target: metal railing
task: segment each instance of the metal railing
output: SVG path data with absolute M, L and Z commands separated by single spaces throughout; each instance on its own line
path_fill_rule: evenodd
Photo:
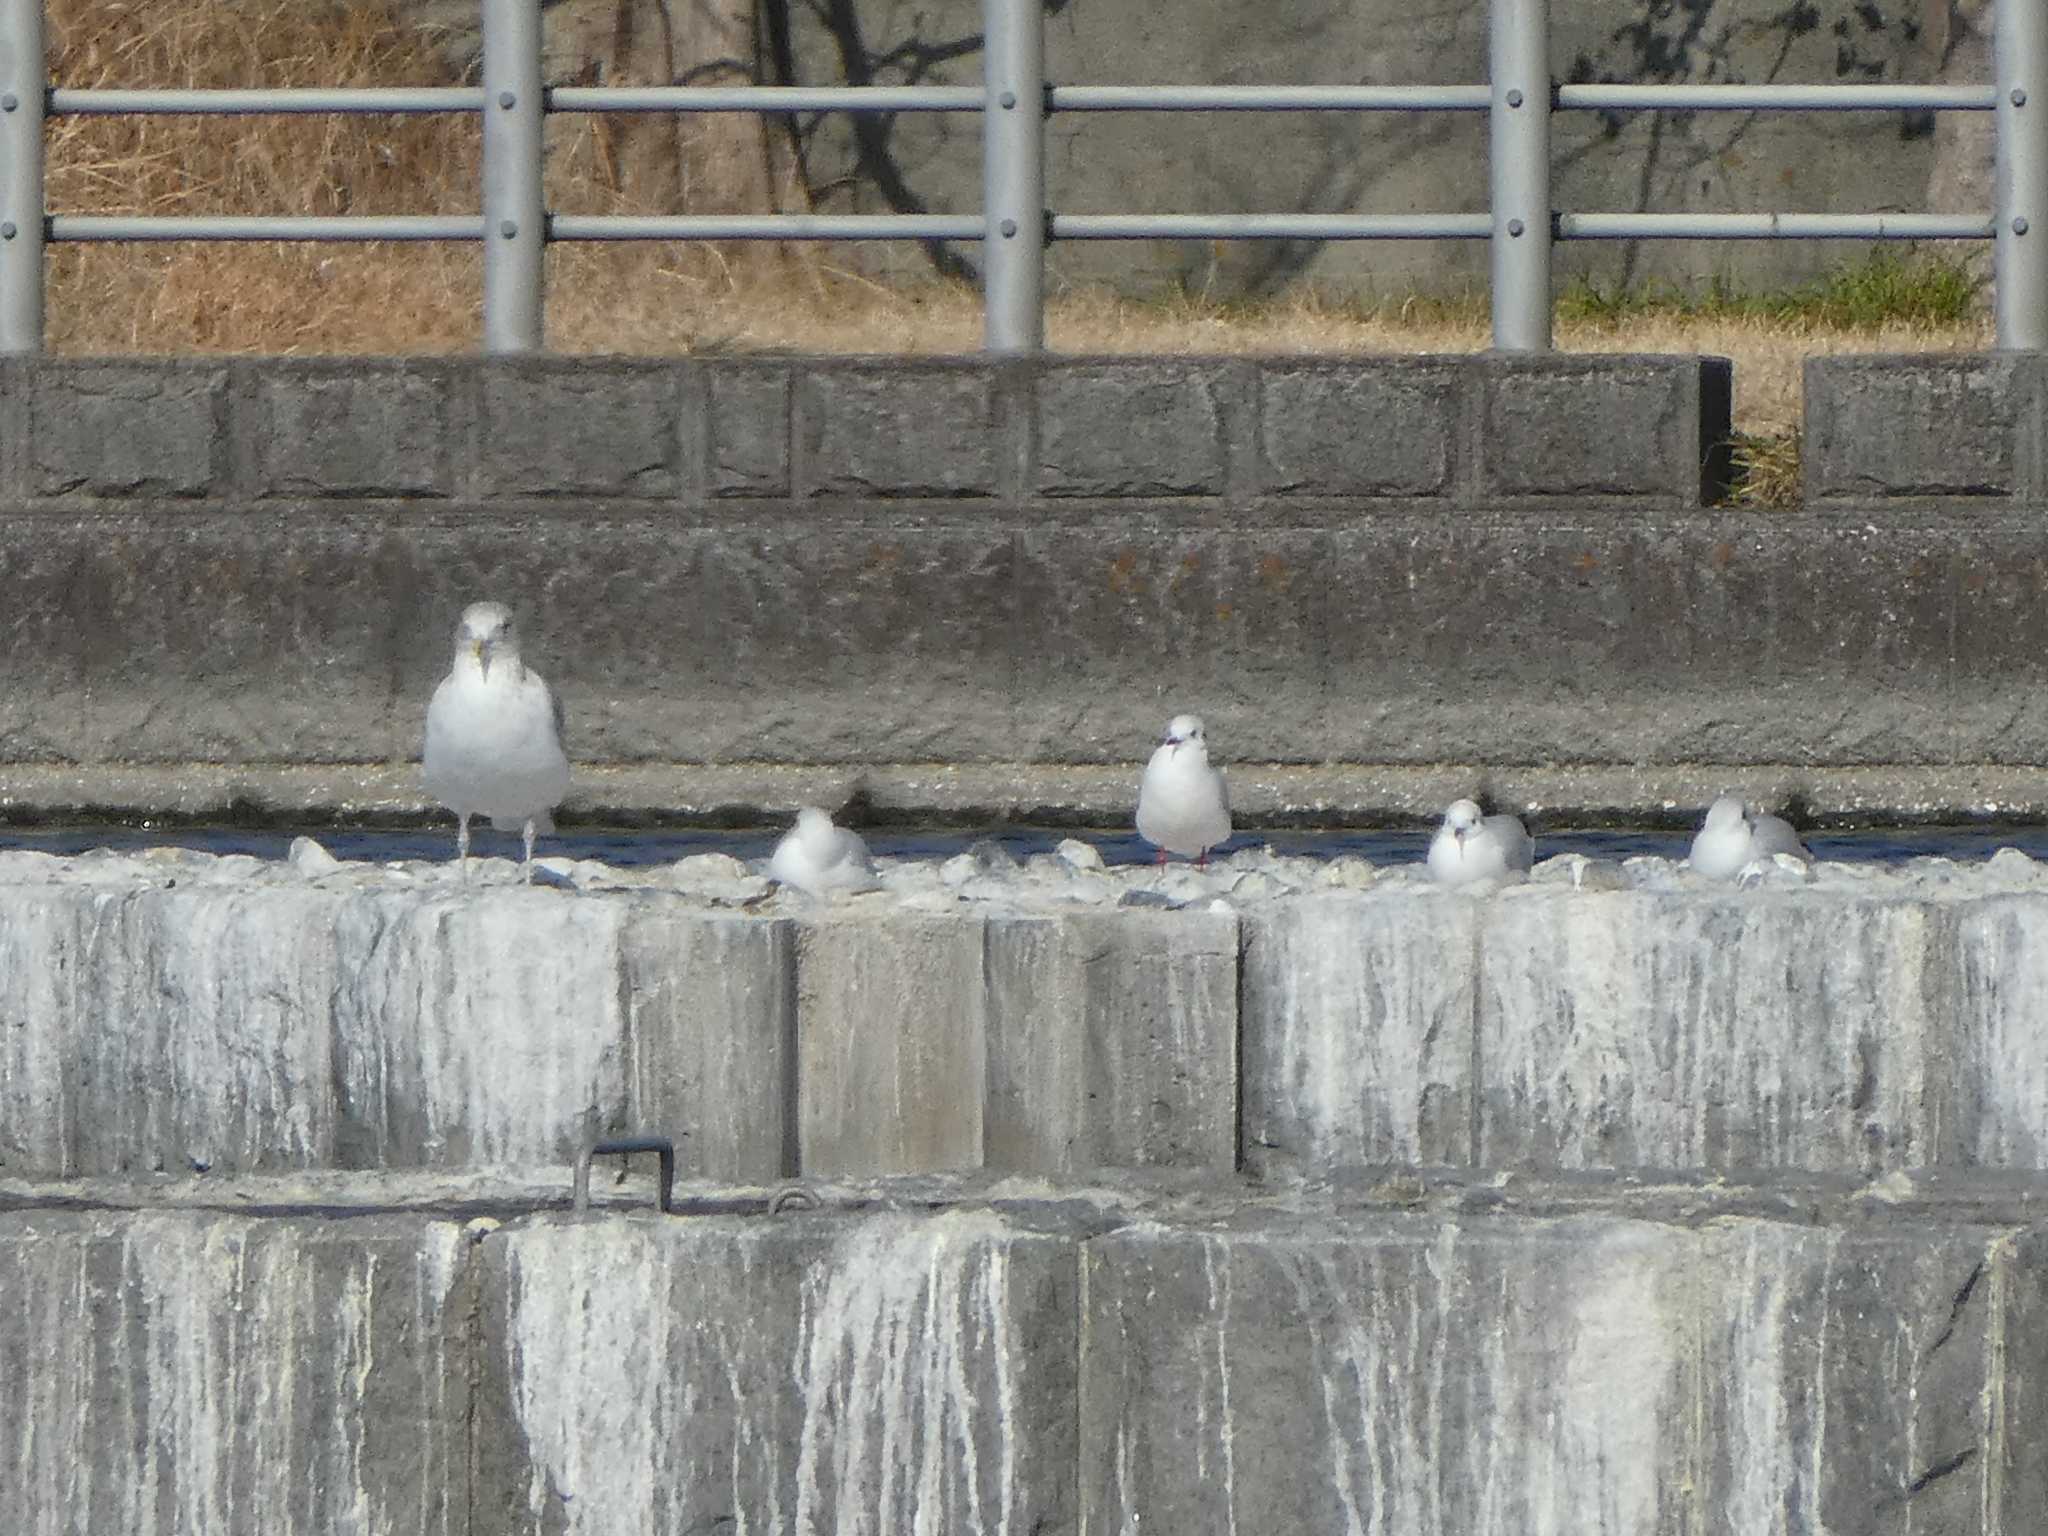
M 1122 239 L 1489 240 L 1494 345 L 1503 350 L 1542 351 L 1551 345 L 1551 251 L 1556 240 L 1714 239 L 1994 239 L 1997 343 L 2008 350 L 2048 348 L 2048 2 L 1996 0 L 1996 82 L 1991 86 L 1554 84 L 1548 72 L 1548 0 L 1490 0 L 1490 83 L 1447 86 L 1061 86 L 1045 81 L 1042 0 L 986 0 L 982 86 L 545 88 L 541 74 L 541 0 L 483 0 L 482 87 L 295 90 L 52 90 L 44 61 L 42 0 L 0 0 L 0 353 L 37 352 L 43 343 L 43 251 L 46 241 L 294 240 L 482 242 L 484 349 L 505 354 L 537 350 L 543 343 L 542 251 L 549 241 L 688 240 L 940 240 L 982 242 L 986 348 L 1000 353 L 1034 352 L 1043 345 L 1044 252 L 1048 241 Z M 1997 119 L 1997 206 L 1983 214 L 1677 214 L 1555 211 L 1551 197 L 1549 139 L 1553 111 L 1995 111 Z M 1105 111 L 1486 112 L 1490 123 L 1490 211 L 1477 214 L 1062 214 L 1047 208 L 1043 127 L 1049 113 Z M 474 216 L 162 217 L 47 213 L 43 201 L 43 125 L 48 114 L 449 113 L 483 115 L 482 214 Z M 542 128 L 548 112 L 708 113 L 978 113 L 983 119 L 983 211 L 973 214 L 549 215 L 542 195 Z

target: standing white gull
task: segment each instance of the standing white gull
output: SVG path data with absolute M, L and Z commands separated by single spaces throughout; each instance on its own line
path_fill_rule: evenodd
M 813 806 L 800 809 L 795 826 L 779 841 L 767 869 L 771 879 L 820 897 L 835 891 L 872 890 L 878 883 L 865 843 L 853 830 L 836 827 L 826 811 Z
M 1783 853 L 1808 862 L 1812 857 L 1791 825 L 1781 817 L 1749 810 L 1739 798 L 1726 795 L 1719 797 L 1708 810 L 1704 823 L 1691 846 L 1688 862 L 1694 871 L 1710 879 L 1730 879 L 1753 861 Z
M 1209 764 L 1203 722 L 1196 716 L 1183 714 L 1172 718 L 1162 742 L 1149 760 L 1141 782 L 1136 818 L 1138 834 L 1158 849 L 1160 864 L 1172 853 L 1195 858 L 1204 865 L 1208 851 L 1228 840 L 1232 829 L 1225 773 Z
M 543 679 L 522 664 L 510 613 L 500 604 L 478 602 L 465 611 L 457 631 L 453 666 L 434 694 L 427 713 L 423 765 L 427 791 L 458 816 L 458 853 L 466 879 L 470 817 L 486 815 L 497 829 L 523 832 L 525 867 L 530 878 L 535 834 L 554 832 L 551 811 L 566 794 L 571 774 L 561 742 L 561 708 Z
M 1520 820 L 1512 815 L 1484 816 L 1477 802 L 1461 798 L 1449 807 L 1428 851 L 1427 864 L 1432 877 L 1440 883 L 1455 887 L 1487 879 L 1518 878 L 1527 874 L 1533 865 L 1534 844 Z

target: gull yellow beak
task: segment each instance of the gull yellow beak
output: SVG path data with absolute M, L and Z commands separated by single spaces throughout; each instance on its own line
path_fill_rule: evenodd
M 471 642 L 471 649 L 479 664 L 483 678 L 487 681 L 490 668 L 492 648 L 488 641 L 478 639 Z

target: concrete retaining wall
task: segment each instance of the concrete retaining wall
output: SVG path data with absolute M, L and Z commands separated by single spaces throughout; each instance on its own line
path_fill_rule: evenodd
M 980 359 L 10 360 L 0 371 L 0 501 L 215 501 L 576 499 L 712 506 L 798 503 L 813 512 L 848 503 L 1169 501 L 1188 508 L 1262 497 L 1458 506 L 1626 498 L 1631 506 L 1694 507 L 1726 480 L 1727 361 L 1692 357 L 1466 356 L 1389 359 L 1077 358 L 999 362 Z
M 13 1301 L 0 1371 L 0 1479 L 16 1531 L 222 1532 L 757 1530 L 899 1532 L 1293 1529 L 1460 1536 L 1774 1528 L 2011 1533 L 2032 1529 L 2042 1481 L 2023 1428 L 2041 1406 L 2040 1233 L 1965 1209 L 1946 1219 L 1818 1197 L 1805 1220 L 1757 1219 L 1694 1193 L 1691 1215 L 1629 1207 L 1560 1216 L 1335 1207 L 1148 1209 L 1044 1199 L 765 1217 L 536 1216 L 464 1224 L 427 1214 L 252 1218 L 203 1210 L 31 1209 L 0 1215 L 0 1291 Z
M 630 888 L 455 890 L 440 870 L 302 879 L 291 868 L 168 856 L 50 868 L 10 854 L 0 904 L 0 1269 L 18 1336 L 0 1342 L 0 1480 L 22 1531 L 822 1529 L 1315 1529 L 1500 1534 L 1749 1528 L 2030 1532 L 2048 1489 L 2024 1434 L 2048 1379 L 2038 1215 L 2048 1157 L 2048 1053 L 2038 1027 L 2048 896 L 2026 862 L 1725 892 L 1601 871 L 1469 901 L 1400 882 L 1308 894 L 1253 868 L 1187 877 L 1172 908 L 882 896 L 831 908 Z M 1120 759 L 1190 690 L 1232 752 L 1298 760 L 2031 761 L 2043 464 L 2032 365 L 1965 359 L 1816 367 L 1812 507 L 1776 522 L 1698 505 L 1726 374 L 1687 365 L 1105 363 L 979 367 L 23 365 L 0 378 L 0 566 L 13 607 L 0 677 L 0 756 L 48 762 L 345 762 L 406 756 L 455 611 L 481 587 L 526 600 L 586 760 Z M 477 1219 L 377 1206 L 410 1168 L 489 1179 L 613 1128 L 671 1132 L 690 1175 L 735 1181 L 958 1168 L 1045 1175 L 1148 1166 L 1198 1193 L 1143 1208 L 1076 1186 L 965 1204 L 921 1195 L 808 1215 Z M 223 1214 L 189 1200 L 267 1204 L 256 1170 L 372 1169 L 350 1208 L 270 1195 L 295 1215 Z M 1648 1170 L 1767 1175 L 1761 1188 L 1640 1194 Z M 1625 1180 L 1518 1207 L 1508 1169 Z M 1334 1184 L 1320 1204 L 1254 1192 L 1237 1174 Z M 122 1195 L 47 1179 L 119 1175 Z M 1383 464 L 1330 450 L 1391 439 Z
M 0 679 L 0 784 L 15 805 L 136 805 L 124 767 L 178 764 L 175 783 L 308 766 L 399 767 L 416 757 L 422 715 L 462 605 L 488 592 L 520 609 L 532 658 L 563 695 L 579 762 L 650 769 L 640 808 L 696 803 L 704 773 L 738 764 L 898 765 L 930 764 L 1065 765 L 1132 762 L 1173 710 L 1200 708 L 1221 755 L 1238 764 L 1550 766 L 1533 798 L 1567 805 L 1573 768 L 1758 767 L 1817 774 L 1900 764 L 1934 780 L 1888 793 L 1963 809 L 1985 798 L 1967 771 L 2048 760 L 2048 717 L 2029 705 L 2048 640 L 2028 572 L 2048 557 L 2038 367 L 2018 357 L 1815 361 L 1809 374 L 1809 507 L 1790 515 L 1706 506 L 1725 474 L 1728 371 L 1694 358 L 1321 360 L 418 362 L 16 362 L 0 371 L 0 573 L 14 605 Z M 727 774 L 719 793 L 740 810 L 778 797 Z M 305 803 L 349 801 L 351 779 L 299 784 Z M 417 786 L 402 774 L 371 801 L 417 806 Z M 605 782 L 586 774 L 580 804 L 607 806 Z
M 1354 1166 L 1818 1171 L 1862 1175 L 1921 1168 L 2048 1169 L 2048 1046 L 2034 1024 L 2048 982 L 2048 893 L 1979 877 L 1956 888 L 1583 890 L 1541 883 L 1478 902 L 1396 879 L 1367 892 L 1247 896 L 1261 879 L 1223 870 L 1179 912 L 977 900 L 917 911 L 881 895 L 828 911 L 788 898 L 750 914 L 651 889 L 365 888 L 300 883 L 0 886 L 0 1156 L 8 1173 L 45 1175 L 343 1168 L 492 1168 L 567 1163 L 595 1132 L 649 1131 L 675 1136 L 687 1174 L 745 1181 L 980 1168 L 1066 1176 L 1111 1166 L 1315 1176 Z

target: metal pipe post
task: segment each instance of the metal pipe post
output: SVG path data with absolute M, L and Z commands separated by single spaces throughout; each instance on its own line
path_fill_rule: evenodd
M 1490 20 L 1490 181 L 1493 228 L 1491 249 L 1493 344 L 1502 351 L 1545 351 L 1551 347 L 1552 327 L 1549 131 L 1551 88 L 1548 59 L 1548 0 L 1492 0 Z
M 1996 342 L 2004 350 L 2038 350 L 2048 346 L 2048 11 L 2039 0 L 1998 0 L 1994 37 L 1997 81 L 1997 199 L 1995 273 Z
M 986 223 L 984 246 L 984 347 L 991 353 L 1032 354 L 1042 350 L 1045 205 L 1043 168 L 1044 86 L 1041 0 L 984 0 L 985 23 L 983 132 L 984 148 L 983 212 Z
M 540 0 L 483 0 L 483 78 L 484 350 L 489 353 L 525 353 L 539 350 L 543 340 L 542 279 L 545 236 L 542 179 L 544 104 L 542 90 Z
M 42 0 L 0 0 L 0 354 L 32 354 L 42 349 L 44 322 L 44 157 L 45 73 Z

